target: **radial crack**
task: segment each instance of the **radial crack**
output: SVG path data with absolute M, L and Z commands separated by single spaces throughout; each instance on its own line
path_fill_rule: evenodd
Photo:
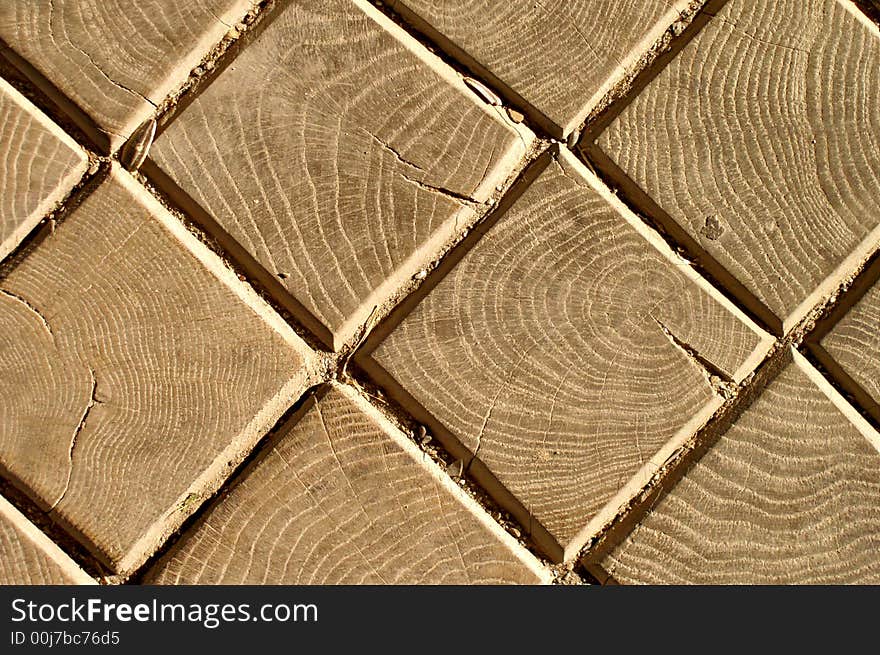
M 91 379 L 91 388 L 88 402 L 81 416 L 80 420 L 73 433 L 68 452 L 68 466 L 66 479 L 64 487 L 60 495 L 51 505 L 47 513 L 53 512 L 65 496 L 69 488 L 72 475 L 73 461 L 73 455 L 79 435 L 84 428 L 91 410 L 97 402 L 95 395 L 96 392 L 97 382 L 94 370 L 89 366 L 89 371 Z
M 489 408 L 483 419 L 481 427 L 476 440 L 477 442 L 472 455 L 465 469 L 470 471 L 470 467 L 477 458 L 482 444 L 483 436 L 496 406 L 501 395 L 509 386 L 522 363 L 531 352 L 538 346 L 540 342 L 536 342 L 522 354 L 517 362 L 508 374 L 503 384 L 499 387 L 492 400 Z
M 37 316 L 37 317 L 54 342 L 55 336 L 45 316 L 33 305 L 28 301 L 22 297 L 6 290 L 0 289 L 0 294 L 16 301 L 23 305 Z
M 86 57 L 92 66 L 105 78 L 113 85 L 131 94 L 140 98 L 150 104 L 155 109 L 158 105 L 139 92 L 111 78 L 97 63 L 92 56 L 86 51 L 78 46 L 69 39 L 65 41 L 72 47 Z M 48 28 L 52 41 L 56 42 L 53 26 L 53 18 L 55 9 L 54 0 L 49 0 L 49 13 Z
M 462 202 L 472 207 L 481 203 L 472 197 L 446 188 L 429 184 L 414 178 L 402 172 L 398 171 L 405 180 L 421 188 L 434 193 L 438 193 L 457 201 Z M 362 130 L 385 150 L 392 154 L 400 163 L 408 167 L 423 173 L 428 173 L 425 169 L 402 156 L 398 150 L 376 135 L 368 131 Z
M 701 355 L 698 350 L 679 338 L 661 321 L 655 317 L 652 317 L 667 338 L 673 345 L 684 353 L 700 368 L 713 391 L 724 398 L 730 397 L 736 384 L 732 377 L 712 362 Z
M 405 165 L 426 173 L 425 169 L 403 157 L 394 147 L 373 133 L 366 130 L 362 130 L 375 141 L 384 149 L 391 153 L 397 160 Z
M 486 414 L 484 417 L 481 427 L 476 439 L 477 443 L 474 449 L 473 454 L 467 468 L 469 469 L 473 461 L 477 459 L 482 443 L 483 434 L 491 418 L 492 413 L 496 405 L 500 395 L 500 390 L 494 397 Z
M 400 171 L 400 175 L 408 182 L 428 191 L 440 194 L 473 208 L 482 204 L 473 198 L 445 188 L 432 185 L 410 177 Z
M 219 16 L 209 9 L 208 8 L 208 13 L 219 22 L 228 28 L 233 28 L 234 26 L 232 24 L 228 23 L 221 18 Z

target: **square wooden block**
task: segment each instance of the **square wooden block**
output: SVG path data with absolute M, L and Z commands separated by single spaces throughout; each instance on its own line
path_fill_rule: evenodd
M 476 458 L 515 500 L 507 499 L 552 558 L 570 558 L 722 404 L 725 390 L 743 379 L 764 356 L 772 340 L 676 255 L 572 156 L 563 150 L 534 164 L 541 173 L 450 271 L 378 346 L 371 358 L 402 387 L 401 400 L 420 416 L 425 412 Z
M 333 0 L 319 3 L 291 3 L 280 8 L 241 53 L 158 137 L 150 152 L 154 162 L 297 301 L 319 324 L 317 336 L 335 348 L 346 342 L 388 294 L 427 265 L 508 177 L 532 140 L 529 131 L 511 122 L 501 108 L 482 103 L 454 72 L 368 3 Z
M 306 402 L 293 423 L 244 473 L 243 478 L 147 576 L 147 582 L 169 584 L 533 584 L 549 581 L 549 573 L 505 532 L 413 443 L 349 387 L 331 386 Z
M 49 235 L 0 282 L 0 393 L 4 409 L 0 416 L 0 468 L 110 566 L 122 573 L 139 563 L 199 504 L 193 501 L 207 495 L 296 399 L 304 387 L 310 351 L 278 316 L 123 170 L 114 167 L 110 175 Z

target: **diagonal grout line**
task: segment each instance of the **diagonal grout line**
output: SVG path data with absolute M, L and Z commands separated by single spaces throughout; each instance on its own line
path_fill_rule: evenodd
M 495 203 L 469 227 L 461 231 L 459 237 L 437 261 L 435 265 L 426 270 L 427 274 L 422 281 L 400 297 L 392 308 L 378 316 L 374 323 L 375 327 L 369 333 L 362 346 L 355 355 L 355 360 L 362 356 L 370 355 L 381 342 L 417 305 L 466 255 L 487 232 L 494 226 L 551 162 L 552 158 L 552 147 L 536 153 L 530 158 L 521 163 L 521 170 L 500 199 Z
M 109 153 L 109 140 L 106 133 L 72 100 L 68 98 L 47 78 L 43 74 L 0 39 L 0 74 L 11 84 L 17 88 L 41 111 L 92 156 L 102 156 Z
M 767 332 L 777 337 L 783 336 L 784 330 L 783 321 L 708 252 L 661 207 L 620 169 L 615 162 L 594 143 L 580 148 L 579 157 L 616 196 L 648 227 L 657 234 L 674 250 L 685 255 L 692 267 L 720 293 L 729 299 Z
M 691 16 L 683 18 L 681 23 L 674 23 L 631 72 L 623 77 L 585 120 L 578 145 L 583 148 L 594 142 L 598 136 L 660 73 L 696 36 L 726 4 L 730 0 L 703 0 L 702 4 Z
M 716 12 L 720 6 L 713 6 L 718 3 L 723 4 L 728 0 L 691 0 L 679 10 L 677 18 L 667 25 L 665 30 L 651 42 L 644 41 L 626 55 L 616 71 L 600 88 L 600 92 L 606 89 L 600 97 L 594 96 L 591 103 L 586 106 L 568 136 L 567 142 L 570 147 L 574 147 L 580 139 L 581 134 L 588 129 L 608 110 L 623 99 L 639 92 L 633 89 L 640 77 L 649 71 L 662 69 L 674 55 L 683 48 L 696 32 L 690 26 L 708 11 Z
M 786 337 L 782 338 L 782 322 L 751 294 L 719 265 L 715 267 L 726 284 L 722 284 L 705 270 L 699 271 L 715 288 L 732 299 L 734 303 L 778 337 L 776 345 L 756 368 L 755 373 L 744 381 L 731 397 L 694 439 L 671 458 L 662 471 L 643 488 L 643 495 L 658 500 L 657 490 L 675 483 L 677 471 L 681 471 L 714 441 L 706 436 L 713 431 L 719 436 L 726 420 L 728 426 L 778 372 L 779 362 L 785 360 L 788 346 L 800 343 L 809 331 L 816 316 L 827 312 L 837 296 L 848 288 L 850 279 L 840 281 L 838 294 L 830 294 L 803 317 Z M 587 127 L 579 144 L 568 144 L 578 154 L 580 144 L 589 144 L 596 136 L 687 44 L 728 0 L 709 0 L 700 7 L 686 28 L 682 29 L 680 24 L 671 27 L 660 43 L 665 50 L 651 54 L 642 62 L 643 68 L 625 82 L 623 89 L 616 89 L 618 95 L 587 119 Z M 370 336 L 361 353 L 369 367 L 376 364 L 368 355 L 388 333 L 436 283 L 433 272 L 425 285 L 405 298 Z M 601 543 L 614 527 L 619 534 L 618 524 L 638 512 L 634 506 L 615 518 L 582 553 L 590 553 L 594 545 Z M 681 251 L 680 235 L 676 234 L 670 239 L 663 227 L 646 222 L 650 228 L 661 235 L 674 249 Z M 539 125 L 529 124 L 539 136 L 552 143 L 555 139 Z M 440 268 L 455 266 L 456 248 L 441 263 Z M 581 153 L 581 158 L 592 170 L 602 170 L 602 166 L 594 166 L 590 158 Z M 732 294 L 726 290 L 731 286 L 741 293 Z M 695 254 L 703 254 L 702 248 L 696 247 Z M 580 561 L 589 561 L 588 557 L 580 557 Z M 425 40 L 424 33 L 415 37 Z M 412 28 L 404 23 L 405 28 L 412 32 Z
M 842 0 L 840 1 L 848 3 L 860 11 L 871 21 L 880 27 L 880 0 Z
M 455 482 L 503 529 L 509 533 L 554 575 L 554 584 L 579 583 L 585 582 L 571 563 L 559 563 L 547 555 L 549 541 L 554 539 L 547 534 L 543 540 L 534 538 L 534 531 L 544 534 L 543 525 L 535 527 L 531 516 L 515 497 L 507 491 L 483 463 L 475 459 L 472 452 L 414 399 L 406 403 L 408 409 L 404 409 L 401 394 L 408 394 L 375 360 L 368 358 L 354 375 L 344 383 L 349 386 L 420 449 L 426 457 L 432 460 L 443 474 Z M 460 476 L 450 474 L 449 466 L 457 462 L 470 462 L 467 467 L 462 467 Z M 424 429 L 431 438 L 424 442 L 419 437 Z
M 285 288 L 276 276 L 259 262 L 221 226 L 216 221 L 202 206 L 182 189 L 148 157 L 141 169 L 132 173 L 134 178 L 176 218 L 192 231 L 196 231 L 200 240 L 225 262 L 233 268 L 243 282 L 247 284 L 277 312 L 312 349 L 320 354 L 329 355 L 332 351 L 333 336 L 323 324 Z
M 237 54 L 237 48 L 231 46 L 238 44 L 238 40 L 234 40 L 232 44 L 217 55 L 216 60 L 222 60 L 225 62 L 219 66 L 213 66 L 214 70 L 209 76 L 193 81 L 193 76 L 188 79 L 181 88 L 176 91 L 167 99 L 162 103 L 157 111 L 157 116 L 159 116 L 164 124 L 170 121 L 199 91 L 205 88 L 218 73 L 218 68 L 221 69 Z M 476 233 L 490 215 L 496 212 L 503 203 L 512 193 L 510 186 L 499 201 L 476 220 L 470 228 L 464 230 L 464 234 L 475 228 Z M 533 120 L 531 123 L 527 122 L 527 125 L 533 129 L 539 136 L 543 137 L 544 145 L 555 140 L 553 132 L 543 128 L 539 123 Z M 270 1 L 261 4 L 257 16 L 259 24 L 262 14 L 268 14 L 275 7 L 275 3 Z M 665 54 L 660 56 L 650 62 L 651 66 L 659 70 L 674 54 L 674 53 L 668 57 Z M 452 59 L 443 59 L 456 70 L 468 68 L 464 65 Z M 514 94 L 509 93 L 507 94 L 501 94 L 505 97 L 514 97 L 510 104 L 515 107 L 523 107 L 526 105 L 517 101 Z M 632 83 L 626 92 L 633 95 L 640 90 L 637 83 Z M 412 295 L 413 288 L 403 292 L 403 297 L 397 299 L 404 301 Z M 595 117 L 587 118 L 588 129 L 593 129 L 594 123 L 592 122 Z M 381 9 L 386 15 L 393 14 L 385 5 Z M 412 26 L 404 24 L 404 27 L 411 35 L 413 32 Z M 706 5 L 723 5 L 723 2 L 718 3 L 713 0 Z M 622 108 L 621 103 L 614 101 L 614 108 Z M 682 38 L 677 42 L 683 45 L 686 41 L 683 34 Z M 486 86 L 499 88 L 499 84 L 489 84 Z M 424 42 L 424 35 L 415 35 L 419 38 Z M 770 360 L 766 360 L 761 366 L 767 366 Z M 612 113 L 610 111 L 601 115 L 606 117 Z M 447 259 L 441 256 L 440 262 L 441 264 Z M 252 28 L 245 31 L 246 34 L 253 32 Z M 691 31 L 688 39 L 692 37 L 695 31 Z M 337 358 L 336 364 L 337 368 L 341 359 Z M 96 177 L 93 173 L 89 179 Z M 65 198 L 64 205 L 69 201 Z M 387 317 L 391 312 L 385 312 Z M 598 125 L 601 119 L 594 124 Z M 76 195 L 71 192 L 71 196 Z M 689 32 L 685 30 L 686 35 Z M 800 323 L 803 324 L 806 319 Z M 351 355 L 350 351 L 347 355 Z
M 114 576 L 95 555 L 56 519 L 45 510 L 47 506 L 42 505 L 24 491 L 25 485 L 20 484 L 12 473 L 0 465 L 0 496 L 25 516 L 27 520 L 45 535 L 85 572 L 101 584 L 105 583 Z
M 197 81 L 193 82 L 192 75 L 182 87 L 169 96 L 160 106 L 156 113 L 164 125 L 171 120 L 181 108 L 185 106 L 187 99 L 191 100 L 200 89 L 204 89 L 207 85 L 237 53 L 237 49 L 230 46 L 238 44 L 238 39 L 235 40 L 219 53 L 209 53 L 206 58 L 214 57 L 210 60 L 215 64 L 211 67 L 214 72 L 204 78 L 204 83 Z M 485 217 L 494 213 L 508 196 L 504 195 L 498 200 L 494 206 L 490 207 L 469 226 L 465 227 L 461 234 L 466 235 L 472 229 L 478 226 Z M 538 144 L 536 150 L 526 156 L 521 163 L 520 168 L 532 161 L 546 146 L 548 141 L 553 141 L 552 137 L 545 137 L 544 142 Z M 276 6 L 272 1 L 261 5 L 258 18 Z M 107 162 L 105 158 L 99 157 L 100 162 L 105 170 Z M 91 174 L 88 181 L 96 177 L 96 174 Z M 75 198 L 76 194 L 72 193 L 71 197 Z M 217 64 L 221 59 L 223 63 Z
M 178 543 L 189 536 L 197 525 L 201 524 L 210 515 L 229 493 L 250 475 L 257 466 L 274 451 L 275 447 L 306 413 L 328 391 L 328 385 L 320 383 L 304 390 L 298 399 L 288 408 L 268 431 L 264 434 L 220 484 L 207 496 L 198 500 L 198 506 L 194 508 L 174 532 L 161 544 L 135 569 L 119 582 L 126 584 L 141 584 L 146 575 L 164 558 L 172 556 Z
M 816 371 L 825 378 L 841 397 L 873 427 L 880 434 L 880 405 L 859 383 L 855 381 L 843 367 L 835 361 L 825 348 L 819 343 L 809 343 L 805 349 L 805 358 Z
M 488 69 L 410 9 L 396 0 L 385 2 L 378 0 L 367 0 L 379 11 L 399 26 L 461 76 L 473 78 L 503 100 L 503 104 L 524 114 L 524 124 L 539 136 L 548 140 L 557 140 L 564 137 L 564 128 L 558 125 L 525 99 L 515 90 L 492 73 Z
M 85 200 L 109 174 L 109 163 L 106 158 L 97 157 L 90 154 L 90 165 L 80 179 L 49 213 L 40 220 L 34 227 L 16 246 L 6 257 L 0 260 L 0 283 L 4 280 L 15 267 L 20 262 L 36 247 L 53 233 L 58 225 L 68 218 L 71 212 Z
M 645 517 L 652 507 L 663 498 L 686 473 L 689 468 L 703 456 L 792 359 L 791 352 L 809 349 L 817 325 L 834 324 L 840 317 L 842 304 L 845 308 L 855 295 L 857 300 L 864 292 L 864 284 L 877 272 L 874 266 L 880 266 L 880 252 L 862 262 L 855 271 L 838 283 L 834 290 L 807 313 L 787 335 L 777 338 L 775 345 L 756 368 L 754 374 L 745 379 L 733 394 L 691 440 L 674 453 L 643 487 L 639 495 L 602 528 L 580 553 L 578 559 L 587 571 L 598 578 L 604 573 L 600 563 L 603 557 L 626 538 Z
M 830 312 L 816 323 L 812 331 L 805 340 L 805 354 L 811 365 L 827 378 L 843 397 L 862 413 L 873 427 L 880 433 L 880 403 L 849 374 L 830 354 L 822 344 L 822 341 L 868 292 L 880 283 L 880 249 L 869 258 L 860 273 L 856 275 L 851 286 Z
M 218 78 L 221 73 L 237 58 L 243 49 L 249 46 L 292 0 L 259 0 L 254 7 L 246 12 L 215 45 L 204 54 L 201 60 L 190 72 L 187 78 L 162 101 L 158 105 L 152 117 L 157 123 L 156 139 L 172 121 Z
M 835 325 L 846 316 L 849 312 L 880 280 L 880 243 L 877 250 L 850 275 L 851 281 L 845 290 L 845 295 L 839 298 L 827 314 L 817 321 L 809 337 L 808 342 L 819 341 L 832 331 Z
M 801 368 L 814 383 L 819 387 L 822 392 L 873 447 L 880 453 L 880 423 L 871 420 L 870 416 L 865 416 L 866 410 L 854 403 L 841 392 L 834 380 L 829 378 L 828 373 L 801 352 L 796 351 L 794 356 Z

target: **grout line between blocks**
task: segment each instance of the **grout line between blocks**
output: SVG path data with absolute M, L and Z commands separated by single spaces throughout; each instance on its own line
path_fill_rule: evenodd
M 580 554 L 579 561 L 586 563 L 588 571 L 595 570 L 595 555 L 620 533 L 625 521 L 637 515 L 645 500 L 657 497 L 671 486 L 678 471 L 682 472 L 712 441 L 706 437 L 714 430 L 717 434 L 727 415 L 741 411 L 752 401 L 748 397 L 761 391 L 775 374 L 771 372 L 785 356 L 780 354 L 789 347 L 799 347 L 817 321 L 827 316 L 845 297 L 854 278 L 867 264 L 863 261 L 853 273 L 837 285 L 834 293 L 818 301 L 785 336 L 778 334 L 775 346 L 743 383 L 734 398 L 717 411 L 694 440 L 669 458 L 664 467 L 643 487 L 640 499 L 617 515 Z M 595 162 L 583 151 L 601 130 L 686 44 L 726 0 L 691 3 L 692 13 L 683 16 L 666 30 L 593 108 L 583 123 L 580 154 L 589 168 L 602 170 L 602 164 Z M 446 264 L 450 254 L 473 233 L 478 238 L 488 218 L 509 206 L 513 187 L 524 171 L 562 135 L 562 130 L 540 115 L 515 93 L 489 74 L 474 73 L 471 66 L 444 52 L 419 28 L 381 2 L 372 2 L 381 12 L 442 59 L 453 71 L 474 76 L 491 89 L 501 89 L 501 95 L 513 109 L 526 109 L 525 124 L 539 137 L 506 184 L 500 198 L 484 212 L 465 226 L 427 266 L 428 273 Z M 236 30 L 234 35 L 227 34 L 203 59 L 186 80 L 160 104 L 154 115 L 160 130 L 232 61 L 242 46 L 270 20 L 277 5 L 286 0 L 266 0 L 256 5 L 244 30 Z M 336 378 L 363 340 L 367 343 L 357 351 L 359 355 L 370 352 L 382 330 L 371 330 L 371 326 L 384 322 L 408 304 L 422 286 L 419 280 L 402 286 L 387 295 L 378 319 L 374 321 L 372 312 L 359 330 L 353 328 L 350 337 L 335 354 L 323 351 L 312 339 L 309 344 L 324 358 L 323 382 Z M 100 171 L 107 171 L 107 158 L 95 154 L 101 143 L 86 144 L 92 164 L 82 179 L 51 214 L 46 217 L 0 266 L 0 277 L 53 229 L 55 219 L 62 220 L 102 179 Z M 276 304 L 272 304 L 302 337 L 303 326 Z M 364 393 L 364 386 L 352 376 L 343 381 Z M 202 509 L 210 503 L 206 503 L 190 515 L 183 527 L 198 519 Z M 74 110 L 73 123 L 88 135 L 89 130 L 82 127 L 82 120 Z M 49 99 L 70 113 L 63 100 L 48 93 Z M 218 497 L 236 474 L 231 474 L 213 496 Z M 277 296 L 277 288 L 261 293 L 264 298 Z M 723 292 L 727 287 L 713 279 L 712 285 Z M 277 431 L 283 417 L 260 443 Z M 161 554 L 168 547 L 173 538 L 158 549 Z M 657 232 L 659 227 L 648 222 L 648 228 Z M 214 248 L 223 257 L 225 248 Z M 257 444 L 249 457 L 262 448 Z M 608 185 L 608 180 L 601 175 L 603 184 Z M 149 188 L 142 176 L 139 182 Z M 82 145 L 82 137 L 73 136 Z M 69 134 L 72 130 L 62 124 Z M 156 196 L 156 188 L 149 189 Z
M 662 497 L 666 495 L 688 470 L 724 433 L 764 390 L 789 362 L 796 360 L 800 363 L 809 361 L 800 351 L 809 348 L 818 326 L 827 331 L 845 314 L 845 310 L 866 291 L 865 279 L 873 274 L 871 267 L 880 257 L 880 252 L 864 260 L 847 276 L 838 282 L 834 290 L 821 300 L 784 336 L 777 338 L 773 347 L 754 372 L 743 381 L 732 396 L 692 438 L 669 457 L 627 506 L 623 507 L 582 550 L 578 558 L 587 571 L 600 579 L 602 574 L 601 560 L 607 553 L 624 540 Z M 858 413 L 860 409 L 845 399 L 841 393 L 835 390 L 833 399 L 839 408 L 844 406 L 837 402 L 849 404 L 844 413 L 861 431 L 871 423 Z M 823 375 L 809 362 L 810 369 L 816 371 L 814 377 Z M 833 381 L 827 381 L 827 389 L 835 389 Z

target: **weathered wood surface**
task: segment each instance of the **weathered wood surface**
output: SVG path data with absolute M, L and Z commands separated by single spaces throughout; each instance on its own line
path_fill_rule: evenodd
M 446 475 L 438 470 L 419 449 L 348 388 L 334 387 L 305 406 L 303 416 L 245 475 L 244 479 L 147 576 L 148 583 L 175 584 L 463 584 L 538 583 L 548 578 L 538 562 L 489 519 Z
M 115 167 L 112 174 L 48 237 L 0 282 L 0 396 L 0 466 L 43 506 L 50 509 L 114 567 L 125 568 L 160 537 L 164 524 L 186 516 L 174 504 L 191 492 L 199 494 L 224 467 L 256 442 L 299 394 L 303 382 L 304 346 L 283 322 L 124 172 Z
M 0 261 L 9 254 L 36 224 L 65 197 L 86 171 L 88 161 L 84 151 L 68 136 L 4 80 L 0 79 L 0 179 L 2 183 L 0 194 Z
M 566 152 L 548 166 L 500 220 L 377 348 L 372 357 L 480 459 L 570 554 L 588 538 L 587 522 L 598 524 L 618 507 L 605 506 L 653 457 L 666 458 L 665 446 L 687 436 L 720 403 L 718 389 L 725 379 L 742 379 L 766 349 L 767 341 L 720 298 L 654 236 Z
M 501 109 L 484 104 L 448 69 L 383 16 L 364 3 L 335 1 L 292 5 L 282 8 L 256 40 L 156 139 L 150 157 L 313 314 L 329 328 L 337 345 L 353 333 L 387 291 L 417 272 L 470 215 L 472 203 L 485 201 L 522 155 L 529 134 L 516 132 Z
M 832 358 L 841 365 L 845 372 L 871 396 L 875 403 L 880 404 L 880 282 L 877 282 L 849 311 L 822 340 L 821 344 Z
M 95 584 L 94 580 L 88 575 L 47 537 L 43 534 L 4 498 L 0 497 L 0 585 L 51 585 L 74 584 Z
M 519 0 L 500 2 L 489 0 L 458 0 L 439 2 L 428 0 L 394 0 L 389 4 L 448 48 L 450 44 L 456 58 L 486 71 L 553 122 L 556 137 L 568 132 L 582 122 L 591 107 L 676 19 L 688 2 L 667 0 L 577 0 L 542 2 Z
M 740 419 L 604 561 L 604 567 L 618 582 L 668 584 L 703 583 L 807 584 L 880 583 L 880 454 L 814 383 L 801 364 L 792 364 L 774 381 Z
M 140 0 L 136 3 L 120 0 L 4 0 L 0 5 L 0 38 L 81 109 L 109 136 L 110 143 L 117 147 L 135 129 L 172 90 L 185 80 L 190 71 L 210 49 L 246 12 L 252 4 L 246 0 Z
M 880 222 L 880 42 L 880 31 L 849 2 L 834 0 L 731 0 L 598 138 L 600 147 L 681 226 L 789 326 L 807 310 L 812 296 Z

